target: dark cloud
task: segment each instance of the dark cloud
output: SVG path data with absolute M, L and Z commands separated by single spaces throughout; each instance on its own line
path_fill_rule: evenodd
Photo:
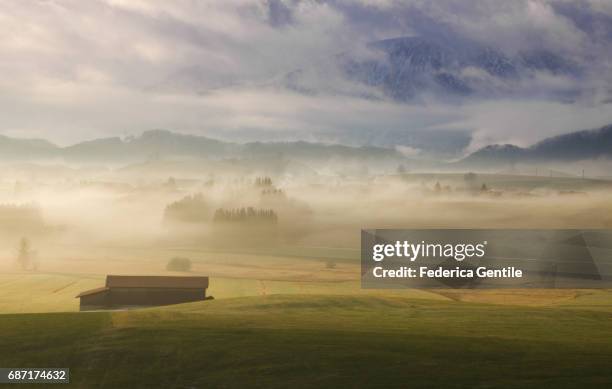
M 275 27 L 281 27 L 289 25 L 294 21 L 293 16 L 292 4 L 288 5 L 281 0 L 268 0 L 267 2 L 269 23 Z

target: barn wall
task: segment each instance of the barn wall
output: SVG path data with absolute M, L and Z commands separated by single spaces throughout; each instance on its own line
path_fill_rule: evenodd
M 92 294 L 80 297 L 80 310 L 88 310 L 101 309 L 106 308 L 109 304 L 109 291 L 103 291 L 101 292 Z
M 111 306 L 147 306 L 166 305 L 203 300 L 205 297 L 205 289 L 191 289 L 149 288 L 112 288 L 109 292 L 109 302 Z

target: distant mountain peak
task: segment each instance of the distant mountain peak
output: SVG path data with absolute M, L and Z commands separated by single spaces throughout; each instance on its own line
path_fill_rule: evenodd
M 424 93 L 433 93 L 439 97 L 466 96 L 482 97 L 500 95 L 533 93 L 533 85 L 529 83 L 522 84 L 515 81 L 532 79 L 537 72 L 574 79 L 582 74 L 579 65 L 549 50 L 530 50 L 511 55 L 506 54 L 498 49 L 458 36 L 432 34 L 391 38 L 369 43 L 367 47 L 383 56 L 363 59 L 352 57 L 350 52 L 340 56 L 340 66 L 348 78 L 354 81 L 382 89 L 385 94 L 396 100 L 408 101 Z M 478 76 L 478 72 L 488 75 L 489 79 Z M 567 96 L 567 90 L 557 92 Z M 492 83 L 490 78 L 498 80 Z

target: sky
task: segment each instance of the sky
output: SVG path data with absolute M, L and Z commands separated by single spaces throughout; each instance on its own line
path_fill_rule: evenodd
M 431 1 L 419 0 L 227 0 L 221 1 L 165 0 L 2 0 L 0 10 L 0 134 L 17 137 L 44 138 L 62 145 L 99 137 L 136 135 L 148 129 L 163 129 L 242 141 L 254 139 L 355 140 L 356 144 L 378 131 L 440 131 L 441 137 L 450 130 L 469 134 L 471 139 L 466 152 L 491 143 L 512 143 L 525 146 L 549 136 L 612 124 L 612 1 L 516 0 Z M 367 43 L 394 37 L 436 34 L 442 32 L 457 34 L 511 54 L 522 50 L 546 48 L 588 68 L 579 86 L 588 92 L 569 102 L 546 98 L 518 99 L 514 97 L 449 102 L 429 97 L 415 102 L 397 102 L 343 76 L 333 61 L 342 53 L 368 56 Z M 308 93 L 288 87 L 284 81 L 289 73 L 307 70 Z M 553 84 L 568 81 L 554 77 L 539 77 L 537 82 Z

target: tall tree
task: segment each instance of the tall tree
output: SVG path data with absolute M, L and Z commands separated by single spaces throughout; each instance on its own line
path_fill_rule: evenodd
M 17 261 L 21 268 L 25 270 L 29 269 L 32 261 L 32 253 L 30 243 L 26 237 L 22 237 L 19 243 Z

